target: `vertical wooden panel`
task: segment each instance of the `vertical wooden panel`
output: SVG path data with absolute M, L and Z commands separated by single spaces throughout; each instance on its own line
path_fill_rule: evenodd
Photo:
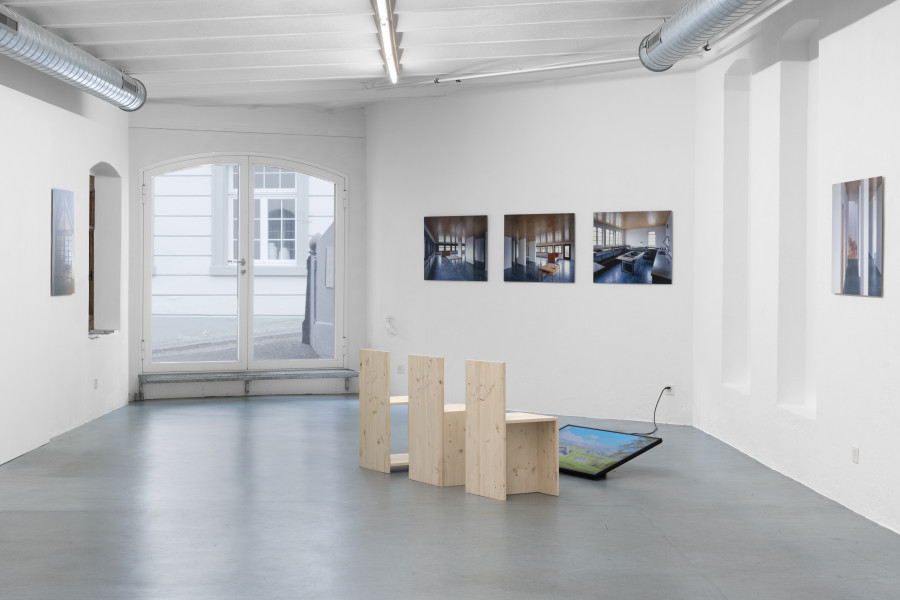
M 519 424 L 513 423 L 508 423 L 506 448 L 507 456 L 507 474 L 508 494 L 516 494 L 534 491 L 537 486 L 537 430 L 532 423 Z
M 558 496 L 558 432 L 556 419 L 542 421 L 521 423 L 511 422 L 507 423 L 507 474 L 508 494 L 538 492 Z
M 409 389 L 408 427 L 409 437 L 409 479 L 439 486 L 444 485 L 442 464 L 443 452 L 444 370 L 444 359 L 440 357 L 409 355 L 408 367 Z
M 390 362 L 389 353 L 380 351 L 360 349 L 359 383 L 360 388 L 359 399 L 359 463 L 361 467 L 383 472 L 390 473 L 390 391 L 389 384 Z
M 451 486 L 464 485 L 466 472 L 465 453 L 465 404 L 452 404 L 444 406 L 443 431 L 443 486 Z
M 466 360 L 466 492 L 502 500 L 506 499 L 507 491 L 506 474 L 505 363 Z
M 555 418 L 552 422 L 539 423 L 539 430 L 537 464 L 539 476 L 536 491 L 546 494 L 559 496 L 559 437 L 558 422 Z

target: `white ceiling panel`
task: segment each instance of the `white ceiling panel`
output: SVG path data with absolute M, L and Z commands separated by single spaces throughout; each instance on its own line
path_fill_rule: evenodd
M 493 58 L 533 57 L 538 56 L 593 55 L 612 53 L 635 53 L 635 46 L 631 37 L 617 38 L 591 39 L 538 40 L 528 41 L 490 42 L 463 44 L 429 45 L 406 47 L 403 51 L 404 62 L 439 61 L 451 59 L 467 59 L 477 61 Z
M 527 24 L 504 26 L 501 33 L 497 28 L 485 27 L 445 28 L 424 31 L 420 30 L 402 31 L 401 46 L 458 43 L 477 43 L 503 41 L 525 41 L 556 39 L 591 39 L 615 37 L 629 37 L 634 39 L 635 54 L 640 40 L 661 23 L 660 19 L 636 19 L 616 22 L 603 21 L 587 23 L 583 22 L 571 23 Z
M 308 17 L 298 16 L 270 16 L 248 19 L 222 19 L 216 18 L 163 22 L 133 22 L 105 25 L 58 25 L 46 28 L 73 43 L 93 43 L 97 44 L 141 40 L 163 40 L 172 41 L 215 38 L 237 38 L 249 36 L 266 36 L 341 33 L 370 33 L 375 36 L 373 15 L 358 15 Z
M 144 72 L 137 72 L 136 76 L 148 86 L 159 83 L 210 82 L 235 83 L 269 81 L 287 81 L 343 79 L 358 80 L 375 79 L 383 73 L 383 68 L 380 64 L 372 65 L 350 64 L 352 65 L 320 65 L 275 67 L 233 68 L 201 70 L 182 70 L 172 69 L 164 71 Z
M 676 7 L 673 12 L 685 4 L 684 0 L 403 0 L 402 4 L 399 0 L 395 4 L 395 12 L 410 11 L 443 10 L 460 10 L 473 8 L 547 6 L 572 6 L 583 5 L 606 6 L 620 5 L 631 6 L 648 5 L 664 3 Z
M 180 21 L 191 21 L 268 18 L 273 15 L 299 17 L 346 16 L 358 15 L 369 16 L 373 13 L 368 2 L 356 0 L 92 0 L 18 0 L 2 4 L 30 18 L 30 14 L 39 14 L 42 20 L 41 24 L 48 28 L 72 26 L 111 25 L 130 23 L 170 23 Z
M 178 61 L 177 70 L 260 69 L 268 67 L 291 67 L 352 65 L 381 66 L 380 49 L 372 49 L 358 49 L 296 52 L 262 53 L 230 53 L 181 56 Z M 170 56 L 150 58 L 139 58 L 115 61 L 116 66 L 130 73 L 173 72 Z
M 660 21 L 672 13 L 664 8 L 675 4 L 672 2 L 657 1 L 628 3 L 618 2 L 564 2 L 537 4 L 525 4 L 497 7 L 481 7 L 465 9 L 406 11 L 397 10 L 397 27 L 399 31 L 464 27 L 504 27 L 527 24 L 541 25 L 555 23 L 584 23 L 654 18 Z M 404 5 L 398 3 L 398 9 Z
M 105 44 L 79 44 L 80 48 L 104 60 L 125 60 L 133 58 L 147 58 L 174 57 L 211 54 L 257 54 L 329 50 L 373 50 L 380 53 L 378 39 L 370 32 L 360 34 L 356 33 L 262 36 L 251 36 L 236 38 L 216 38 L 166 41 L 162 40 L 126 42 Z
M 524 69 L 636 57 L 639 42 L 688 0 L 393 0 L 400 50 L 400 79 L 396 87 L 389 83 L 384 70 L 371 0 L 14 0 L 2 3 L 98 57 L 145 82 L 150 100 L 196 104 L 307 105 L 324 108 L 355 106 L 386 99 L 442 95 L 462 89 L 596 75 L 640 67 L 638 63 L 586 66 L 568 70 L 517 73 Z M 435 78 L 490 75 L 503 71 L 516 74 L 478 80 L 478 84 L 433 84 Z

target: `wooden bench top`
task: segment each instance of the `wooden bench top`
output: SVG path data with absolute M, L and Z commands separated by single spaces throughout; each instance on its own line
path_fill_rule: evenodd
M 399 453 L 397 454 L 390 454 L 390 467 L 409 466 L 409 453 Z
M 506 413 L 506 423 L 526 423 L 549 422 L 554 422 L 558 421 L 558 417 L 521 412 L 514 412 L 510 413 Z

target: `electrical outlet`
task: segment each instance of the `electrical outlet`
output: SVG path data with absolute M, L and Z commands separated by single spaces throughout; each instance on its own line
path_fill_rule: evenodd
M 672 385 L 670 385 L 666 387 L 665 394 L 667 395 L 674 395 L 674 386 Z
M 98 378 L 94 378 L 93 381 L 93 389 L 97 390 L 99 387 L 99 380 Z
M 859 462 L 859 448 L 857 447 L 851 447 L 851 461 L 856 464 L 860 463 Z
M 404 364 L 398 364 L 396 368 L 397 374 L 406 374 L 406 365 Z

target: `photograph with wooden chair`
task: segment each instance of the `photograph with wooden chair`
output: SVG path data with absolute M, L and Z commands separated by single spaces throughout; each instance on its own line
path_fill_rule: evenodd
M 504 215 L 504 281 L 514 281 L 564 283 L 575 283 L 575 215 L 571 213 L 550 214 Z

